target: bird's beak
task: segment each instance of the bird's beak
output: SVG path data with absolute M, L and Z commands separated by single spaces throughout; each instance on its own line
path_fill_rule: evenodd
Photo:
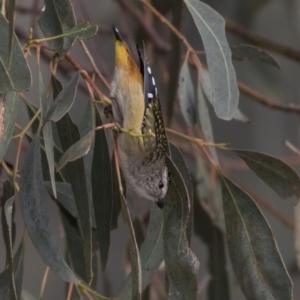
M 160 209 L 164 208 L 164 203 L 163 199 L 158 199 L 156 200 L 156 204 Z
M 123 41 L 120 34 L 119 30 L 114 26 L 116 25 L 113 25 L 113 29 L 112 27 L 114 35 L 116 40 L 122 42 Z

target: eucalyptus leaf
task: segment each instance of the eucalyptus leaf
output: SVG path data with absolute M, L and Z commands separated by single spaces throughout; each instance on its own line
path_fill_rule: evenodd
M 236 76 L 231 59 L 231 51 L 225 36 L 225 21 L 217 12 L 203 2 L 196 0 L 184 0 L 191 14 L 199 32 L 202 38 L 211 79 L 213 94 L 213 105 L 217 116 L 222 119 L 227 120 L 231 120 L 238 105 L 239 97 L 239 92 L 236 80 Z
M 104 130 L 96 130 L 95 135 L 94 153 L 93 155 L 91 179 L 92 186 L 93 204 L 95 212 L 95 217 L 97 226 L 98 242 L 99 240 L 102 270 L 105 270 L 109 252 L 110 242 L 110 236 L 112 217 L 113 204 L 112 179 L 112 173 L 109 149 Z M 101 126 L 102 122 L 98 110 L 96 110 L 96 127 Z
M 66 36 L 77 39 L 88 39 L 92 37 L 97 33 L 98 27 L 99 26 L 89 24 L 89 22 L 84 22 L 79 24 L 78 24 L 70 30 L 69 30 L 63 33 L 66 35 Z
M 165 199 L 163 232 L 164 246 L 164 255 L 169 288 L 168 291 L 169 299 L 173 300 L 188 299 L 196 299 L 197 293 L 197 275 L 199 266 L 199 262 L 188 246 L 188 242 L 186 236 L 186 228 L 189 216 L 190 208 L 190 202 L 187 190 L 183 179 L 175 165 L 168 158 L 167 163 L 168 167 L 171 173 L 171 183 Z
M 9 54 L 8 60 L 9 64 L 9 70 L 11 65 L 12 59 L 12 50 L 14 38 L 14 31 L 15 13 L 15 0 L 10 0 L 8 3 L 8 12 L 9 30 L 9 35 L 8 52 L 8 56 Z
M 3 183 L 3 195 L 1 200 L 2 208 L 2 224 L 3 238 L 5 243 L 6 251 L 6 265 L 8 266 L 9 276 L 9 283 L 10 295 L 11 299 L 17 300 L 18 298 L 15 285 L 14 267 L 13 248 L 13 235 L 12 231 L 13 221 L 13 207 L 15 199 L 15 193 L 14 189 L 12 185 L 8 180 Z
M 61 35 L 75 27 L 76 23 L 74 12 L 71 4 L 69 0 L 44 0 L 45 5 L 45 9 L 38 21 L 40 27 L 46 37 L 51 37 Z M 62 58 L 69 50 L 74 42 L 74 38 L 70 37 L 66 37 L 48 41 L 49 48 L 59 53 L 59 57 Z
M 253 171 L 283 199 L 289 198 L 293 195 L 296 195 L 298 199 L 300 196 L 300 181 L 299 177 L 295 171 L 288 165 L 282 161 L 276 158 L 263 153 L 245 150 L 234 150 L 230 150 L 233 152 L 245 161 L 245 162 Z
M 65 151 L 60 160 L 57 164 L 57 171 L 61 170 L 64 166 L 66 166 L 68 162 L 71 162 L 83 157 L 84 156 L 88 153 L 91 147 L 95 133 L 93 129 L 86 135 L 69 148 Z
M 24 55 L 23 51 L 15 33 L 13 33 L 13 37 L 10 43 L 10 37 L 12 33 L 8 23 L 2 14 L 0 14 L 0 37 L 1 35 L 0 44 L 0 94 L 7 92 L 13 91 L 17 91 L 19 92 L 28 90 L 31 84 L 31 76 L 29 68 Z M 11 43 L 11 51 L 9 48 Z
M 16 291 L 17 299 L 20 299 L 22 288 L 23 276 L 24 262 L 25 240 L 24 238 L 23 238 L 13 258 L 14 264 L 14 269 L 15 287 Z M 1 274 L 0 272 L 0 299 L 3 300 L 9 300 L 14 299 L 10 292 L 9 286 L 10 286 L 9 282 L 10 278 L 10 271 L 7 267 Z
M 18 93 L 14 92 L 10 92 L 6 94 L 3 94 L 0 100 L 0 161 L 2 161 L 5 154 L 9 145 L 14 129 L 17 116 L 18 112 L 19 97 Z
M 56 197 L 55 175 L 54 156 L 54 148 L 52 129 L 52 125 L 49 121 L 48 123 L 44 124 L 42 131 L 43 131 L 43 135 L 45 147 L 45 152 L 47 160 L 49 173 L 54 196 L 55 199 Z M 41 114 L 42 122 L 44 123 L 45 121 L 48 109 L 48 102 L 45 94 L 43 78 L 41 72 L 40 67 L 38 68 L 39 88 L 39 96 L 40 100 Z
M 85 168 L 83 159 L 82 157 L 74 161 L 68 162 L 67 167 L 69 178 L 73 191 L 78 214 L 78 227 L 79 227 L 83 245 L 85 260 L 86 274 L 86 278 L 89 278 L 88 284 L 92 278 L 92 241 L 91 216 L 89 206 L 89 197 L 87 189 L 88 188 L 85 173 Z M 68 113 L 67 113 L 56 123 L 57 129 L 62 147 L 63 151 L 65 152 L 80 139 L 80 135 L 78 127 L 73 122 Z M 52 75 L 53 91 L 53 96 L 55 99 L 61 90 L 61 83 Z
M 273 66 L 279 69 L 280 69 L 280 65 L 279 64 L 273 56 L 264 50 L 260 48 L 250 45 L 241 44 L 241 45 L 231 47 L 232 55 L 232 59 L 236 60 L 245 61 L 253 60 L 254 61 L 258 61 L 264 63 L 264 64 Z
M 164 257 L 163 238 L 163 211 L 161 210 L 153 203 L 151 206 L 150 219 L 146 236 L 145 240 L 141 248 L 140 252 L 142 273 L 142 290 L 144 290 L 150 282 L 153 275 L 158 268 L 162 262 Z M 127 281 L 120 294 L 118 298 L 120 300 L 132 300 L 132 277 L 130 276 Z
M 74 273 L 67 264 L 57 245 L 56 241 L 50 229 L 48 216 L 43 193 L 43 181 L 40 146 L 40 136 L 36 135 L 29 148 L 21 171 L 20 188 L 20 200 L 23 217 L 27 231 L 34 245 L 44 262 L 49 266 L 52 271 L 65 281 L 70 282 L 77 282 L 78 280 Z
M 251 197 L 231 181 L 223 175 L 221 175 L 222 188 L 223 192 L 223 201 L 225 217 L 228 248 L 232 265 L 241 288 L 244 294 L 247 299 L 293 299 L 292 284 L 281 257 L 269 225 L 261 212 Z
M 203 68 L 201 70 L 201 88 L 206 98 L 210 103 L 212 106 L 213 104 L 213 94 L 210 77 L 208 70 L 207 70 Z M 248 123 L 250 122 L 249 118 L 244 115 L 240 110 L 238 107 L 237 107 L 233 115 L 233 119 L 243 122 Z
M 178 94 L 179 102 L 183 116 L 184 116 L 186 122 L 191 126 L 195 125 L 197 121 L 197 111 L 196 109 L 197 105 L 194 88 L 187 60 L 185 60 L 180 70 L 179 76 L 178 89 Z
M 70 109 L 72 106 L 74 102 L 75 97 L 79 79 L 79 73 L 76 73 L 70 81 L 59 93 L 55 99 L 47 114 L 45 123 L 49 121 L 50 120 L 56 122 L 62 118 Z

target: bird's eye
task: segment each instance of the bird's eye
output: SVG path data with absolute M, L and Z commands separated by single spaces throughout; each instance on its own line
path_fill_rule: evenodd
M 159 185 L 159 189 L 162 189 L 164 186 L 163 182 L 160 181 Z

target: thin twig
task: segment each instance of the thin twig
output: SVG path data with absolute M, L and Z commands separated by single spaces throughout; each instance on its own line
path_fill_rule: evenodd
M 164 39 L 160 37 L 158 33 L 153 28 L 150 23 L 146 22 L 145 21 L 145 17 L 140 10 L 136 8 L 136 6 L 131 2 L 133 1 L 123 0 L 118 0 L 118 1 L 122 6 L 124 8 L 139 21 L 140 24 L 143 28 L 145 30 L 157 49 L 163 52 L 170 52 L 171 50 L 171 46 L 167 43 L 166 43 Z
M 80 40 L 79 41 L 83 49 L 85 54 L 90 62 L 91 65 L 94 71 L 98 77 L 98 78 L 102 80 L 102 81 L 108 89 L 110 89 L 110 85 L 100 71 L 97 66 L 93 58 L 85 44 L 84 41 Z
M 232 21 L 227 19 L 226 22 L 226 30 L 227 30 L 241 37 L 258 46 L 264 47 L 266 49 L 270 50 L 287 57 L 294 60 L 298 62 L 300 62 L 300 51 L 296 49 L 277 43 L 259 35 L 255 34 L 247 29 L 242 27 L 238 24 Z
M 300 114 L 300 106 L 292 103 L 288 104 L 283 104 L 274 102 L 269 99 L 247 85 L 243 83 L 239 82 L 238 81 L 238 86 L 241 92 L 250 96 L 254 99 L 260 103 L 273 109 L 281 110 L 287 112 L 296 113 Z
M 47 266 L 44 274 L 42 282 L 39 296 L 39 300 L 42 300 L 45 288 L 45 287 L 47 280 L 50 268 Z

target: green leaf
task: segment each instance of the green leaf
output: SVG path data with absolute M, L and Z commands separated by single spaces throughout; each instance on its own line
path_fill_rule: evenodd
M 178 169 L 184 181 L 184 183 L 187 189 L 190 202 L 190 207 L 193 207 L 194 196 L 193 195 L 193 187 L 190 175 L 185 163 L 184 159 L 182 155 L 176 146 L 171 143 L 169 144 L 171 155 L 172 161 Z M 189 244 L 190 245 L 193 226 L 193 211 L 191 208 L 189 216 L 186 233 Z
M 209 73 L 206 69 L 202 68 L 201 71 L 201 88 L 206 98 L 210 103 L 212 106 L 213 104 L 213 97 L 210 77 Z M 244 115 L 240 110 L 238 107 L 237 107 L 233 115 L 233 119 L 243 122 L 248 123 L 250 122 L 249 118 Z
M 38 134 L 31 143 L 24 161 L 23 167 L 21 171 L 20 188 L 20 200 L 23 217 L 27 231 L 34 245 L 44 262 L 49 266 L 52 271 L 65 281 L 70 282 L 77 282 L 78 280 L 73 272 L 66 263 L 58 247 L 55 239 L 50 229 L 48 216 L 43 193 L 43 182 L 40 147 L 40 138 Z
M 164 255 L 169 287 L 168 292 L 170 300 L 191 299 L 196 299 L 197 293 L 197 276 L 199 265 L 197 258 L 189 248 L 186 236 L 186 228 L 188 221 L 190 209 L 190 202 L 187 190 L 183 179 L 175 165 L 168 159 L 167 164 L 171 174 L 171 183 L 165 199 L 163 232 L 164 244 Z
M 42 121 L 44 125 L 42 130 L 43 134 L 44 141 L 45 147 L 45 152 L 47 160 L 49 173 L 54 196 L 55 199 L 56 197 L 55 174 L 54 156 L 52 126 L 53 125 L 49 122 L 45 124 L 44 124 L 46 117 L 48 109 L 48 103 L 44 90 L 44 85 L 43 78 L 41 72 L 40 67 L 38 67 L 39 89 L 39 94 L 41 111 L 41 115 Z
M 97 130 L 95 133 L 95 142 L 91 176 L 93 200 L 99 245 L 100 245 L 100 253 L 102 268 L 103 272 L 105 270 L 109 252 L 110 242 L 110 236 L 113 204 L 112 183 L 112 174 L 110 156 L 109 150 L 104 130 Z M 96 108 L 96 127 L 101 126 L 102 122 L 98 111 Z
M 142 280 L 142 290 L 144 290 L 150 282 L 152 277 L 155 272 L 159 267 L 164 258 L 163 237 L 163 211 L 161 210 L 153 203 L 151 206 L 150 219 L 146 236 L 145 240 L 141 248 L 140 253 L 141 260 Z M 132 277 L 130 276 L 127 281 L 120 294 L 118 300 L 132 300 Z
M 90 281 L 92 277 L 92 260 L 91 256 L 92 252 L 92 243 L 91 220 L 89 205 L 89 198 L 87 188 L 87 184 L 85 176 L 85 170 L 83 158 L 80 158 L 75 161 L 69 162 L 67 166 L 68 173 L 75 199 L 78 215 L 78 226 L 80 230 L 85 256 L 85 262 L 87 277 Z M 68 113 L 56 123 L 62 147 L 64 152 L 78 141 L 80 140 L 80 136 L 78 128 L 72 121 Z M 53 97 L 55 97 L 60 91 L 61 86 L 58 80 L 54 77 L 52 77 L 53 85 Z
M 195 125 L 197 121 L 197 111 L 196 109 L 197 105 L 194 88 L 187 60 L 185 60 L 180 70 L 179 76 L 178 89 L 178 94 L 179 102 L 183 116 L 184 116 L 186 122 L 191 126 Z
M 239 96 L 239 92 L 236 81 L 236 76 L 231 59 L 231 51 L 225 36 L 225 21 L 217 12 L 207 5 L 197 0 L 184 0 L 192 16 L 203 41 L 207 61 L 210 73 L 213 90 L 213 103 L 215 111 L 218 117 L 225 120 L 231 120 L 238 105 Z
M 252 151 L 242 150 L 235 150 L 231 149 L 231 151 L 238 155 L 241 159 L 242 158 L 249 167 L 251 169 L 270 187 L 283 199 L 288 198 L 295 194 L 299 199 L 300 195 L 300 180 L 298 175 L 292 168 L 282 161 L 274 157 L 261 153 Z
M 0 101 L 0 161 L 2 161 L 5 154 L 9 145 L 14 129 L 18 111 L 19 97 L 17 92 L 11 92 L 6 94 L 2 95 L 2 99 Z
M 14 208 L 13 207 L 15 199 L 15 193 L 14 189 L 12 185 L 8 180 L 3 183 L 3 187 L 2 206 L 2 222 L 3 238 L 5 243 L 6 251 L 6 265 L 8 266 L 9 276 L 9 281 L 10 293 L 11 299 L 17 300 L 18 298 L 15 285 L 14 271 L 13 248 L 13 234 L 12 230 L 13 222 L 13 213 Z
M 0 13 L 0 37 L 1 35 L 0 44 L 0 94 L 11 91 L 17 91 L 19 92 L 28 90 L 31 84 L 31 76 L 30 71 L 25 58 L 20 44 L 15 34 L 13 34 L 12 46 L 12 50 L 10 55 L 9 48 L 9 25 L 5 18 Z M 10 64 L 10 57 L 13 57 Z
M 250 60 L 262 62 L 262 63 L 273 66 L 279 69 L 280 69 L 280 66 L 278 62 L 269 53 L 262 49 L 251 45 L 240 44 L 242 45 L 235 46 L 231 46 L 232 55 L 232 59 L 237 60 L 244 61 L 248 61 Z
M 76 73 L 67 85 L 60 92 L 55 99 L 47 114 L 45 123 L 49 121 L 50 120 L 56 122 L 62 118 L 70 109 L 73 105 L 77 89 L 79 78 L 79 73 Z
M 15 254 L 13 259 L 14 263 L 14 269 L 15 285 L 17 297 L 17 299 L 20 299 L 22 288 L 24 261 L 25 239 L 23 238 Z M 0 272 L 0 299 L 3 300 L 9 300 L 13 299 L 9 289 L 10 271 L 9 269 L 5 269 L 1 274 Z
M 96 34 L 98 30 L 98 26 L 89 24 L 89 22 L 85 22 L 78 24 L 70 30 L 69 30 L 63 33 L 69 37 L 76 39 L 88 39 L 92 37 Z
M 8 3 L 8 12 L 9 30 L 9 35 L 8 52 L 8 56 L 9 54 L 8 60 L 9 70 L 11 65 L 12 59 L 12 50 L 14 38 L 14 31 L 15 13 L 15 0 L 10 0 Z
M 75 161 L 80 158 L 81 158 L 86 155 L 89 151 L 91 147 L 95 133 L 93 129 L 91 132 L 90 132 L 85 136 L 65 151 L 57 165 L 57 171 L 59 171 L 69 162 Z
M 50 37 L 60 35 L 72 29 L 76 24 L 74 13 L 72 6 L 69 0 L 45 0 L 45 9 L 41 17 L 39 18 L 38 23 L 41 29 L 46 37 Z M 48 41 L 49 48 L 53 50 L 58 52 L 60 58 L 62 58 L 69 50 L 74 42 L 74 39 L 71 37 L 65 37 L 57 39 Z
M 226 248 L 224 234 L 221 229 L 216 226 L 213 222 L 206 209 L 204 209 L 199 202 L 200 198 L 198 195 L 194 202 L 194 220 L 195 218 L 194 226 L 195 234 L 199 236 L 204 243 L 207 244 L 208 250 L 208 260 L 206 263 L 208 267 L 209 273 L 211 277 L 208 284 L 208 295 L 207 299 L 213 300 L 217 300 L 230 299 L 229 281 L 229 277 L 227 273 Z
M 292 292 L 292 284 L 281 257 L 269 225 L 261 212 L 251 197 L 231 181 L 223 175 L 221 176 L 223 195 L 223 202 L 225 217 L 228 248 L 232 265 L 241 288 L 244 294 L 247 299 L 293 299 Z
M 74 218 L 77 218 L 78 215 L 76 206 L 73 192 L 72 188 L 70 184 L 65 182 L 58 182 L 56 183 L 57 187 L 57 200 L 60 205 Z M 53 191 L 51 187 L 51 182 L 47 181 L 44 184 L 51 196 L 54 198 Z

